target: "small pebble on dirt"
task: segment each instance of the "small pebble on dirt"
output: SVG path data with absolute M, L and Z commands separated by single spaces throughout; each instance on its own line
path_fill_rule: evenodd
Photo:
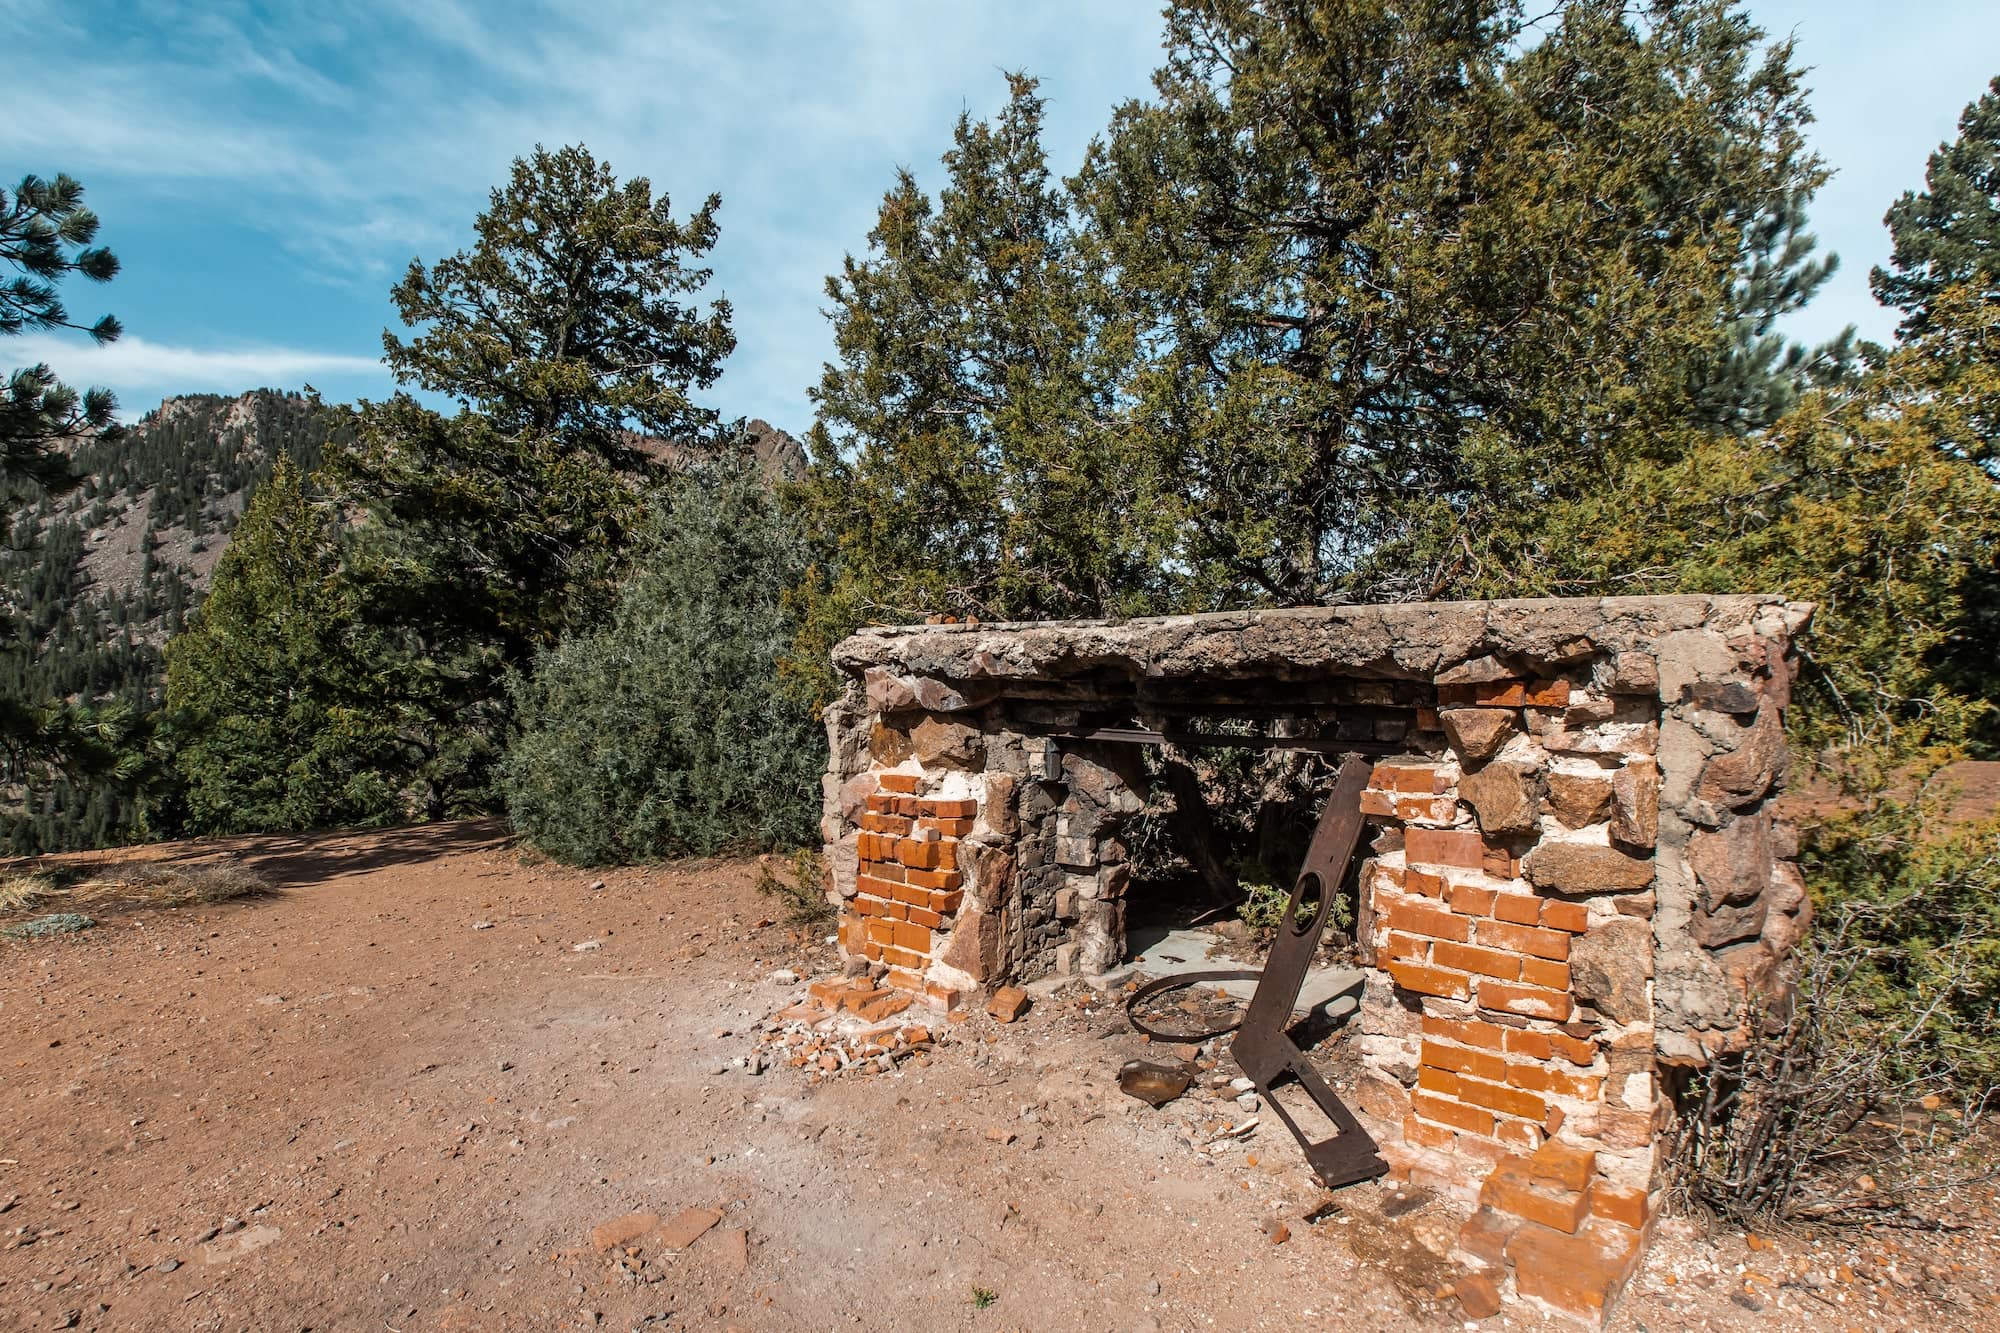
M 158 1272 L 171 1273 L 177 1270 L 181 1265 L 179 1259 L 169 1258 L 161 1261 L 155 1266 Z

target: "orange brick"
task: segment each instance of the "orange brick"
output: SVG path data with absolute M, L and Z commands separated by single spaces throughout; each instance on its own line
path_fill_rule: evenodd
M 896 898 L 898 890 L 904 887 L 902 883 L 890 881 L 866 875 L 857 876 L 857 893 L 885 899 Z
M 1492 1083 L 1461 1076 L 1458 1096 L 1461 1101 L 1524 1119 L 1539 1122 L 1547 1115 L 1547 1104 L 1541 1097 L 1522 1089 L 1498 1083 Z
M 1518 879 L 1521 875 L 1521 859 L 1504 846 L 1487 843 L 1482 845 L 1480 868 L 1490 875 L 1504 879 Z
M 1507 1241 L 1506 1254 L 1513 1265 L 1517 1289 L 1523 1297 L 1533 1298 L 1589 1321 L 1599 1322 L 1636 1266 L 1639 1255 L 1639 1233 L 1622 1227 L 1592 1225 L 1580 1234 L 1568 1235 L 1547 1226 L 1524 1225 Z
M 964 895 L 963 891 L 958 889 L 940 890 L 933 889 L 929 894 L 929 910 L 944 915 L 954 914 L 958 910 Z
M 1405 854 L 1407 862 L 1453 866 L 1476 869 L 1482 865 L 1484 848 L 1480 835 L 1476 831 L 1411 828 L 1405 831 Z
M 862 1005 L 886 995 L 887 991 L 871 985 L 859 985 L 849 988 L 842 998 L 842 1007 L 851 1012 L 858 1012 Z
M 1568 705 L 1571 693 L 1571 685 L 1567 680 L 1537 680 L 1526 690 L 1524 702 L 1527 706 L 1541 708 L 1562 708 Z
M 900 923 L 879 919 L 870 919 L 866 926 L 866 938 L 878 944 L 888 945 L 896 942 L 895 926 Z
M 1436 907 L 1419 903 L 1396 903 L 1387 911 L 1386 920 L 1390 929 L 1403 931 L 1410 934 L 1460 942 L 1466 942 L 1471 937 L 1471 925 L 1467 919 Z
M 1413 1142 L 1425 1147 L 1448 1149 L 1452 1147 L 1456 1137 L 1451 1130 L 1431 1124 L 1411 1114 L 1404 1117 L 1404 1136 L 1406 1141 Z
M 1404 885 L 1409 893 L 1435 898 L 1441 897 L 1445 887 L 1443 878 L 1435 873 L 1412 868 L 1405 870 Z
M 1593 1042 L 1560 1033 L 1550 1034 L 1548 1039 L 1553 1052 L 1562 1056 L 1575 1065 L 1588 1066 L 1595 1063 L 1595 1046 Z
M 931 931 L 914 923 L 905 921 L 894 923 L 895 938 L 893 942 L 900 947 L 922 954 L 929 954 L 932 946 Z
M 888 1018 L 909 1008 L 914 999 L 908 994 L 889 994 L 865 1003 L 855 1011 L 866 1022 L 874 1023 L 881 1022 Z
M 1436 965 L 1508 981 L 1520 979 L 1522 972 L 1522 961 L 1518 956 L 1476 946 L 1440 940 L 1433 948 L 1432 960 Z
M 1537 925 L 1542 917 L 1543 900 L 1529 895 L 1521 894 L 1497 893 L 1490 914 L 1503 922 L 1529 926 Z
M 1536 985 L 1558 990 L 1569 990 L 1571 979 L 1569 965 L 1537 958 L 1525 958 L 1522 962 L 1520 979 L 1527 984 Z
M 1428 1037 L 1438 1037 L 1490 1050 L 1502 1050 L 1505 1034 L 1512 1030 L 1478 1020 L 1454 1020 L 1425 1015 L 1422 1019 L 1422 1033 Z
M 1636 1230 L 1644 1227 L 1650 1212 L 1647 1193 L 1644 1189 L 1615 1186 L 1599 1179 L 1591 1186 L 1589 1204 L 1594 1215 Z
M 944 840 L 935 844 L 938 849 L 938 868 L 942 870 L 952 870 L 957 868 L 957 842 L 953 840 Z
M 942 1008 L 949 1014 L 958 1009 L 963 1000 L 963 992 L 934 983 L 925 985 L 923 994 L 929 1002 Z
M 923 990 L 924 983 L 919 973 L 908 968 L 891 967 L 885 976 L 884 980 L 888 987 L 902 991 L 915 993 Z
M 913 820 L 920 814 L 921 802 L 913 796 L 899 796 L 895 803 L 895 810 L 897 814 Z
M 1602 1087 L 1602 1079 L 1594 1075 L 1577 1075 L 1562 1067 L 1545 1067 L 1548 1092 L 1587 1101 L 1597 1101 Z
M 1386 966 L 1396 983 L 1408 990 L 1447 998 L 1464 999 L 1469 997 L 1469 979 L 1463 975 L 1400 960 L 1390 960 Z
M 963 872 L 953 869 L 949 870 L 941 869 L 935 870 L 909 869 L 906 874 L 906 882 L 931 890 L 947 890 L 959 887 L 963 882 Z
M 906 868 L 893 862 L 865 861 L 859 866 L 859 874 L 880 880 L 890 882 L 903 882 L 906 877 Z M 889 854 L 893 856 L 893 840 L 884 840 L 889 842 Z
M 1525 1160 L 1517 1157 L 1502 1162 L 1481 1186 L 1479 1198 L 1482 1205 L 1567 1234 L 1574 1234 L 1589 1214 L 1585 1193 L 1539 1185 L 1529 1173 Z
M 1360 799 L 1360 811 L 1365 815 L 1384 817 L 1394 817 L 1396 813 L 1396 796 L 1391 792 L 1371 788 L 1364 791 Z
M 1518 1120 L 1501 1120 L 1496 1128 L 1496 1136 L 1501 1143 L 1534 1151 L 1544 1142 L 1542 1127 Z
M 1473 916 L 1483 916 L 1490 915 L 1497 895 L 1494 891 L 1470 885 L 1452 885 L 1447 897 L 1452 911 Z
M 1542 903 L 1540 924 L 1548 928 L 1582 934 L 1588 927 L 1588 913 L 1582 904 L 1556 900 L 1547 900 Z
M 1535 1178 L 1552 1182 L 1567 1190 L 1581 1192 L 1588 1186 L 1595 1173 L 1596 1153 L 1592 1150 L 1550 1139 L 1528 1159 L 1529 1173 Z
M 905 904 L 900 902 L 883 902 L 877 915 L 898 921 L 907 919 L 907 908 Z
M 1438 688 L 1440 707 L 1469 706 L 1516 708 L 1524 706 L 1528 692 L 1524 682 L 1517 680 L 1500 680 L 1473 684 L 1443 685 Z
M 849 953 L 858 952 L 865 940 L 865 923 L 860 916 L 850 913 L 844 913 L 840 918 L 838 931 L 840 945 L 843 950 Z
M 896 845 L 896 856 L 898 861 L 911 868 L 932 869 L 938 867 L 942 845 L 937 841 L 923 841 L 912 838 L 903 838 Z
M 937 929 L 943 924 L 943 916 L 929 908 L 910 906 L 906 909 L 906 920 L 928 929 Z
M 1384 948 L 1385 958 L 1420 962 L 1427 961 L 1429 940 L 1392 931 L 1387 934 Z
M 1427 1040 L 1420 1044 L 1420 1066 L 1468 1074 L 1495 1082 L 1504 1082 L 1506 1066 L 1500 1055 L 1487 1051 L 1461 1048 Z
M 1418 1087 L 1425 1091 L 1456 1098 L 1458 1090 L 1458 1075 L 1450 1070 L 1430 1065 L 1420 1067 L 1418 1074 Z
M 1570 994 L 1537 987 L 1521 986 L 1495 980 L 1487 980 L 1480 983 L 1479 1003 L 1483 1008 L 1530 1017 L 1562 1021 L 1568 1018 L 1573 1006 Z
M 1414 1112 L 1433 1123 L 1445 1125 L 1490 1137 L 1493 1133 L 1494 1117 L 1483 1110 L 1422 1092 L 1416 1092 L 1410 1097 Z
M 823 979 L 811 983 L 808 988 L 809 995 L 814 1000 L 830 1008 L 840 1008 L 842 999 L 849 988 L 849 983 L 843 979 Z
M 1441 730 L 1441 721 L 1437 708 L 1419 707 L 1416 710 L 1416 726 L 1419 731 L 1426 731 L 1435 732 Z
M 878 784 L 883 791 L 905 794 L 912 794 L 917 791 L 919 778 L 915 775 L 887 773 L 878 775 Z
M 971 833 L 975 822 L 967 818 L 933 818 L 927 817 L 919 820 L 919 828 L 933 830 L 948 838 L 961 838 Z
M 898 883 L 893 886 L 893 898 L 901 903 L 928 907 L 928 891 L 920 885 L 908 883 Z
M 1423 821 L 1442 824 L 1448 824 L 1457 818 L 1458 809 L 1456 801 L 1448 797 L 1426 795 L 1422 796 L 1399 796 L 1397 800 L 1396 817 L 1405 821 Z
M 864 945 L 863 953 L 865 958 L 872 962 L 881 960 L 883 952 L 883 946 L 868 940 Z
M 1566 933 L 1494 921 L 1482 921 L 1476 933 L 1480 944 L 1555 961 L 1567 960 L 1570 948 L 1570 936 Z
M 948 819 L 968 819 L 974 816 L 977 810 L 977 801 L 970 799 L 954 799 L 950 800 L 928 800 L 924 802 L 922 813 Z
M 902 967 L 917 973 L 927 964 L 926 956 L 910 950 L 888 945 L 883 945 L 882 959 L 892 967 Z
M 1505 1029 L 1504 1047 L 1508 1054 L 1523 1056 L 1535 1060 L 1547 1060 L 1551 1055 L 1551 1039 L 1549 1034 L 1519 1029 Z

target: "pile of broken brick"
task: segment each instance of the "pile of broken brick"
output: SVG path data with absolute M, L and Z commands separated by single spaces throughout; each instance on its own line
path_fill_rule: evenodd
M 760 1073 L 769 1067 L 805 1070 L 808 1082 L 818 1082 L 848 1074 L 888 1074 L 903 1065 L 926 1067 L 931 1050 L 952 1040 L 944 1027 L 964 1021 L 970 1014 L 962 1009 L 946 1012 L 942 1026 L 930 1020 L 927 1007 L 912 1013 L 914 997 L 906 991 L 881 987 L 866 976 L 846 979 L 828 979 L 811 982 L 804 997 L 759 1023 L 756 1048 L 746 1063 L 751 1072 Z M 999 1022 L 1014 1022 L 1028 1009 L 1028 995 L 1017 987 L 1003 987 L 991 996 L 986 1011 Z

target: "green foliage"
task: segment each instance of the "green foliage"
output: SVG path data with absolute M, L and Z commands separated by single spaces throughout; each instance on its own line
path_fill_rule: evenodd
M 937 609 L 1001 619 L 1104 615 L 1145 609 L 1150 581 L 1142 535 L 1130 522 L 1147 508 L 1116 423 L 1115 370 L 1128 350 L 1092 306 L 1102 294 L 1079 243 L 1069 199 L 1051 179 L 1040 139 L 1044 104 L 1032 79 L 1013 75 L 1008 106 L 991 124 L 960 116 L 945 163 L 949 179 L 934 204 L 906 169 L 884 199 L 865 259 L 849 258 L 828 285 L 839 363 L 827 366 L 817 391 L 818 423 L 810 440 L 815 470 L 805 497 L 817 529 L 830 533 L 839 575 L 825 591 L 840 633 L 865 618 L 909 619 Z
M 734 343 L 727 301 L 714 301 L 705 312 L 683 301 L 702 292 L 711 270 L 690 266 L 716 243 L 719 196 L 712 196 L 684 223 L 674 221 L 666 195 L 655 200 L 645 177 L 623 183 L 581 145 L 515 159 L 507 187 L 493 190 L 488 209 L 475 221 L 476 245 L 428 267 L 415 261 L 391 295 L 405 324 L 423 331 L 408 342 L 384 332 L 385 360 L 400 382 L 448 395 L 483 416 L 502 434 L 560 435 L 616 459 L 628 428 L 670 437 L 712 428 L 716 414 L 693 405 L 688 390 L 711 386 Z
M 2000 281 L 2000 78 L 1995 79 L 1986 93 L 1965 108 L 1959 120 L 1959 138 L 1930 154 L 1924 192 L 1905 192 L 1884 217 L 1894 241 L 1890 267 L 1874 269 L 1870 280 L 1878 300 L 1905 312 L 1900 332 L 1907 339 L 1924 337 L 1933 332 L 1931 305 L 1947 289 L 1970 285 L 1989 298 Z
M 805 543 L 757 475 L 718 467 L 692 470 L 658 493 L 609 624 L 568 638 L 536 660 L 532 676 L 518 680 L 515 697 L 522 726 L 503 767 L 507 806 L 515 824 L 535 845 L 567 862 L 586 864 L 794 846 L 815 833 L 823 750 L 815 719 L 782 689 L 774 665 L 797 631 L 782 596 L 805 572 Z
M 108 314 L 87 326 L 72 322 L 58 292 L 58 282 L 74 274 L 94 282 L 106 282 L 118 273 L 119 262 L 107 248 L 93 246 L 100 220 L 83 202 L 83 186 L 71 177 L 59 174 L 52 182 L 30 175 L 23 178 L 11 198 L 0 189 L 0 261 L 15 274 L 0 286 L 0 337 L 32 330 L 76 329 L 102 344 L 116 339 L 121 331 L 118 321 Z M 44 364 L 15 370 L 0 391 L 0 489 L 12 490 L 23 484 L 59 492 L 77 480 L 62 452 L 65 446 L 111 427 L 116 400 L 104 389 L 80 394 L 59 382 Z
M 935 205 L 905 174 L 885 199 L 866 256 L 829 283 L 839 360 L 821 379 L 809 508 L 828 546 L 798 656 L 809 663 L 853 624 L 944 611 L 992 619 L 1435 596 L 1480 562 L 1494 525 L 1548 500 L 1578 495 L 1682 426 L 1768 422 L 1810 377 L 1844 367 L 1845 342 L 1809 355 L 1770 332 L 1828 276 L 1804 228 L 1804 205 L 1826 174 L 1801 137 L 1808 115 L 1790 44 L 1772 44 L 1727 0 L 1646 7 L 1577 0 L 1532 26 L 1515 3 L 1186 0 L 1170 6 L 1157 98 L 1122 107 L 1074 180 L 1050 184 L 1033 81 L 1014 77 L 1009 107 L 990 125 L 961 118 Z
M 402 383 L 453 396 L 463 409 L 454 417 L 431 411 L 406 394 L 360 407 L 355 442 L 330 454 L 328 472 L 341 497 L 365 516 L 345 551 L 342 576 L 355 587 L 359 614 L 404 662 L 397 726 L 424 752 L 427 793 L 419 808 L 434 817 L 492 802 L 493 767 L 513 725 L 505 677 L 568 631 L 583 632 L 603 622 L 647 484 L 663 470 L 635 430 L 707 437 L 715 418 L 688 396 L 713 382 L 732 343 L 727 302 L 693 305 L 710 272 L 693 264 L 716 240 L 715 198 L 682 224 L 642 178 L 620 185 L 609 168 L 578 146 L 522 158 L 475 224 L 475 246 L 429 266 L 416 262 L 392 294 L 414 337 L 384 333 L 385 359 Z
M 413 766 L 408 745 L 387 705 L 392 674 L 401 668 L 358 614 L 353 591 L 340 577 L 341 515 L 325 498 L 311 492 L 287 459 L 282 459 L 268 484 L 252 503 L 218 567 L 208 600 L 168 647 L 166 701 L 172 720 L 174 767 L 184 786 L 189 825 L 206 834 L 392 822 L 406 813 L 396 778 Z
M 758 893 L 774 900 L 781 906 L 786 924 L 819 930 L 831 926 L 837 916 L 826 895 L 826 868 L 823 855 L 816 847 L 800 847 L 782 860 L 769 856 L 761 858 L 755 888 Z

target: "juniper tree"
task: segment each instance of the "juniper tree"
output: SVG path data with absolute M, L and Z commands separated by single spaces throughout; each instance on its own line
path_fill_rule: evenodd
M 672 479 L 656 497 L 613 614 L 601 628 L 571 636 L 537 658 L 532 676 L 515 678 L 522 729 L 504 764 L 507 807 L 516 827 L 543 849 L 570 862 L 593 863 L 754 850 L 805 843 L 815 834 L 823 751 L 817 721 L 781 687 L 775 668 L 797 629 L 785 595 L 804 573 L 805 538 L 753 468 L 710 465 Z

